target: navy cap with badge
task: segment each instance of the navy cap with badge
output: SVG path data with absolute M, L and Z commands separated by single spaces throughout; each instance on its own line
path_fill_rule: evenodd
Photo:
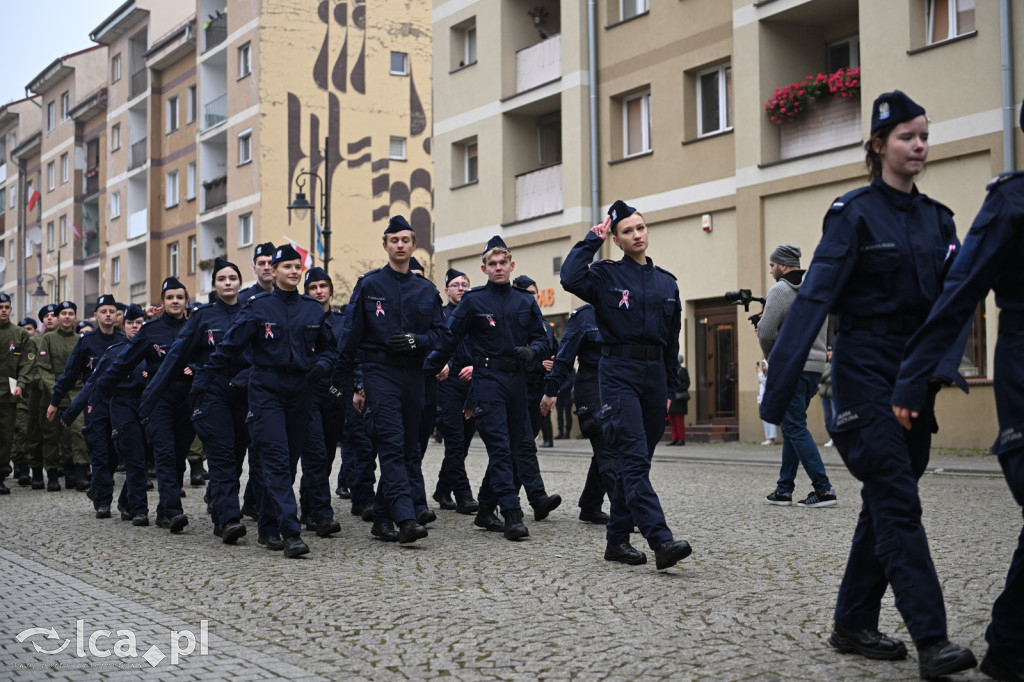
M 77 306 L 74 302 L 69 300 L 65 300 L 57 304 L 57 308 L 58 312 L 65 310 L 74 310 L 77 314 Z
M 133 303 L 126 306 L 124 313 L 124 321 L 130 321 L 141 318 L 145 318 L 145 312 L 140 305 Z
M 233 269 L 241 281 L 241 274 L 237 265 L 219 256 L 215 258 L 211 277 L 213 282 L 215 282 L 217 274 L 220 270 L 227 268 Z
M 498 248 L 503 249 L 509 251 L 508 247 L 499 235 L 495 235 L 488 241 L 483 252 L 485 254 L 493 249 Z
M 10 295 L 9 294 L 0 292 L 0 303 L 11 303 L 12 300 Z
M 253 260 L 254 264 L 259 257 L 264 256 L 272 257 L 276 247 L 272 242 L 265 242 L 257 245 L 254 250 Z
M 39 324 L 34 318 L 26 317 L 18 322 L 18 326 L 24 327 L 31 324 L 34 328 L 38 328 Z
M 468 278 L 464 273 L 453 268 L 449 268 L 446 273 L 445 278 L 445 285 L 447 289 L 453 279 L 460 277 L 464 277 Z
M 301 262 L 301 255 L 289 244 L 279 247 L 275 250 L 271 260 L 271 265 L 275 265 L 283 261 L 300 260 Z
M 177 278 L 173 276 L 168 276 L 163 282 L 161 288 L 161 293 L 174 289 L 185 289 L 185 287 Z
M 96 304 L 96 309 L 106 305 L 116 307 L 116 300 L 114 296 L 110 294 L 104 294 L 99 297 Z
M 391 233 L 395 233 L 406 230 L 413 231 L 412 227 L 402 215 L 396 215 L 391 218 L 383 234 L 385 236 Z
M 327 272 L 322 267 L 316 266 L 307 270 L 304 276 L 304 284 L 307 285 L 312 282 L 325 281 L 332 284 L 332 281 Z
M 611 223 L 610 228 L 614 233 L 618 224 L 622 220 L 636 213 L 636 209 L 628 205 L 621 200 L 616 200 L 609 208 L 607 215 L 611 217 Z
M 526 289 L 530 286 L 537 286 L 536 281 L 526 275 L 518 275 L 512 282 L 513 286 L 520 287 L 518 288 Z
M 115 308 L 119 311 L 123 313 L 124 313 L 127 307 L 125 303 L 121 302 L 115 302 Z
M 59 312 L 56 304 L 51 303 L 42 307 L 39 311 L 38 317 L 41 321 L 51 314 L 55 315 Z
M 414 257 L 411 257 L 409 263 L 410 271 L 417 270 L 424 274 L 425 269 L 421 263 Z
M 916 103 L 900 90 L 894 90 L 893 92 L 883 93 L 876 98 L 872 107 L 871 127 L 870 131 L 872 135 L 881 128 L 898 124 L 926 114 L 925 109 Z

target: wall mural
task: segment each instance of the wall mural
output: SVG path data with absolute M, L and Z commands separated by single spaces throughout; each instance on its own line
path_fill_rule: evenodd
M 318 7 L 318 16 L 325 29 L 319 53 L 310 71 L 312 81 L 328 98 L 326 130 L 316 113 L 304 113 L 301 97 L 291 90 L 287 96 L 288 157 L 287 179 L 290 189 L 299 170 L 314 168 L 323 160 L 322 149 L 324 135 L 329 137 L 327 172 L 331 173 L 332 194 L 336 194 L 340 183 L 351 186 L 365 186 L 367 195 L 374 197 L 371 214 L 344 221 L 353 225 L 366 224 L 361 221 L 384 222 L 394 213 L 405 214 L 416 233 L 418 247 L 432 254 L 431 234 L 433 199 L 431 167 L 416 167 L 404 176 L 406 164 L 400 164 L 402 177 L 392 172 L 389 158 L 372 158 L 373 135 L 357 135 L 354 139 L 342 141 L 341 108 L 353 98 L 365 97 L 374 84 L 366 81 L 368 11 L 364 0 L 336 3 L 331 11 L 329 0 L 323 0 Z M 414 143 L 421 144 L 429 165 L 430 145 L 426 113 L 416 89 L 415 74 L 419 65 L 429 74 L 430 64 L 415 64 L 415 55 L 408 53 L 408 130 L 371 131 L 387 140 L 393 135 L 407 138 L 407 149 L 411 150 Z M 430 198 L 429 208 L 411 206 L 412 193 L 418 189 L 426 190 Z M 345 237 L 339 220 L 333 232 L 336 246 L 343 244 Z M 334 201 L 331 206 L 333 215 L 339 215 L 340 206 Z M 364 132 L 347 127 L 345 133 Z M 358 174 L 355 183 L 351 174 Z

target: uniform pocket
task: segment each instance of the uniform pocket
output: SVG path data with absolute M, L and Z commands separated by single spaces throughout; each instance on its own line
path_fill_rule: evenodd
M 903 260 L 901 253 L 894 246 L 888 247 L 882 247 L 869 244 L 861 247 L 860 260 L 861 266 L 866 273 L 881 273 L 892 272 L 899 268 Z

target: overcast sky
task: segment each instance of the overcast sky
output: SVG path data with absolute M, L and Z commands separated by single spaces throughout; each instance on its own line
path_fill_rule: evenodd
M 20 11 L 8 14 L 0 33 L 0 53 L 4 66 L 0 71 L 0 105 L 25 97 L 25 85 L 57 58 L 95 45 L 87 35 L 118 7 L 123 4 L 125 0 L 33 0 L 19 5 Z M 13 3 L 8 9 L 14 9 Z

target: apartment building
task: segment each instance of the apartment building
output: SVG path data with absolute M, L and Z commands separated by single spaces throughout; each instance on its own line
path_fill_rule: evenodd
M 0 290 L 10 295 L 15 303 L 15 316 L 35 310 L 29 298 L 17 284 L 26 278 L 25 268 L 28 257 L 34 255 L 35 249 L 28 249 L 23 240 L 26 223 L 38 224 L 38 207 L 33 211 L 27 210 L 26 201 L 31 192 L 26 193 L 26 185 L 38 186 L 38 159 L 34 158 L 33 150 L 37 150 L 41 118 L 41 106 L 37 95 L 8 103 L 0 108 L 0 256 L 3 260 L 0 269 Z
M 927 108 L 931 122 L 931 157 L 919 188 L 953 208 L 962 236 L 981 203 L 987 180 L 1020 164 L 1024 138 L 1013 127 L 1024 83 L 1024 23 L 1000 23 L 1001 2 L 976 3 L 972 0 L 745 0 L 721 1 L 599 0 L 593 4 L 551 0 L 434 0 L 435 172 L 450 185 L 437 188 L 435 268 L 454 266 L 471 273 L 489 235 L 501 234 L 514 250 L 517 271 L 529 274 L 540 283 L 542 309 L 553 323 L 577 304 L 557 286 L 559 260 L 616 198 L 622 198 L 643 211 L 651 232 L 652 258 L 677 276 L 685 314 L 681 342 L 693 380 L 690 420 L 701 429 L 756 441 L 761 427 L 756 408 L 758 344 L 742 309 L 724 302 L 723 292 L 741 287 L 762 295 L 772 284 L 766 257 L 779 242 L 799 244 L 807 265 L 820 236 L 822 217 L 834 198 L 866 182 L 862 145 L 868 134 L 872 99 L 880 92 L 901 88 Z M 936 408 L 943 427 L 934 442 L 945 446 L 988 447 L 996 430 L 990 381 L 997 322 L 991 296 L 979 309 L 962 369 L 971 382 L 971 395 L 943 390 Z M 842 78 L 799 115 L 773 121 L 766 107 L 777 90 L 816 75 L 848 74 L 853 68 L 859 88 Z M 815 402 L 808 417 L 813 433 L 825 441 L 823 418 Z M 1000 63 L 1002 43 L 1014 46 L 1008 64 Z M 1002 73 L 1010 74 L 1010 86 L 1005 105 Z

